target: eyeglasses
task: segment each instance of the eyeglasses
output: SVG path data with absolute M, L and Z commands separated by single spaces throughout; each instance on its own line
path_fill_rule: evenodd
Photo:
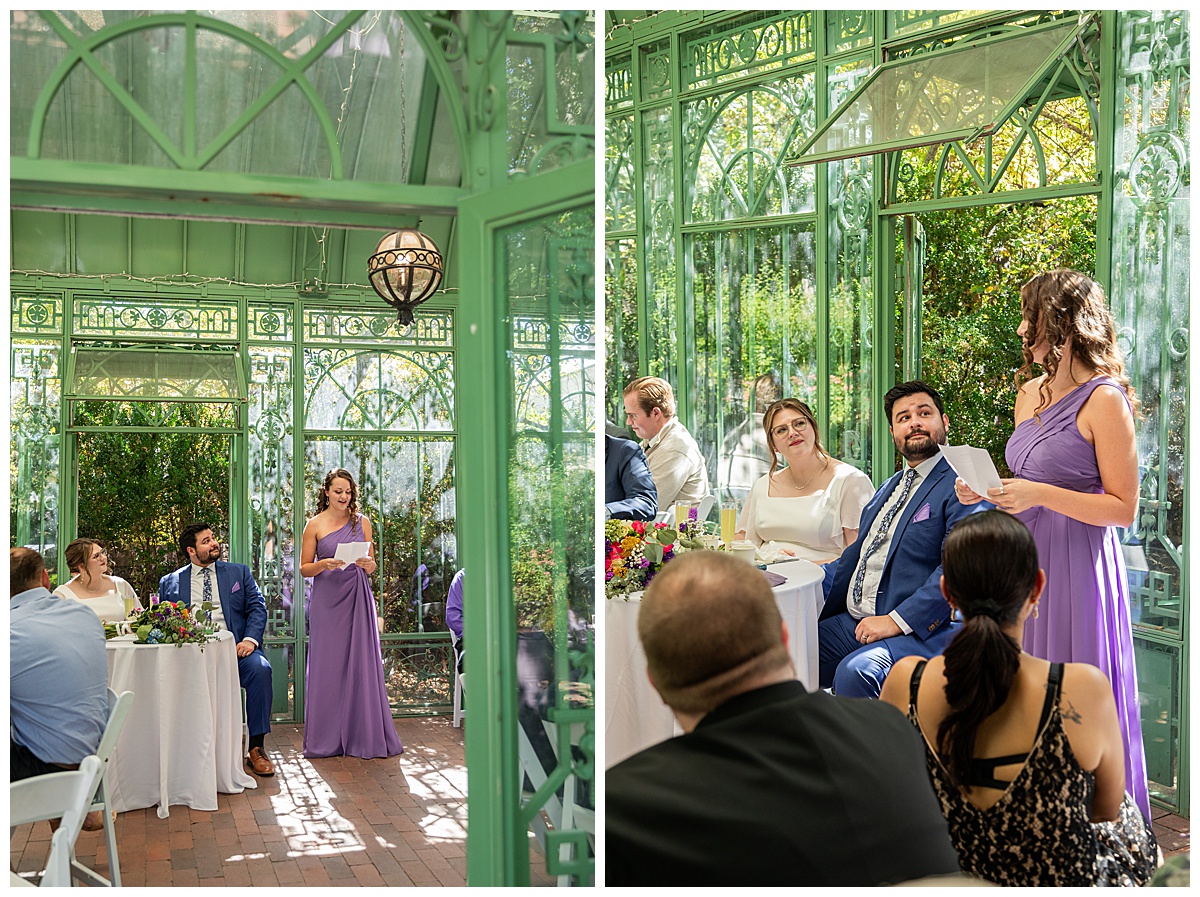
M 790 425 L 782 425 L 772 428 L 772 433 L 774 437 L 782 439 L 788 435 L 789 430 L 798 433 L 802 433 L 808 428 L 808 422 L 806 418 L 801 417 L 792 421 Z

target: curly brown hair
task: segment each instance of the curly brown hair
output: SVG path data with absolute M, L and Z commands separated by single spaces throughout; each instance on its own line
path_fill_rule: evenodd
M 1034 347 L 1044 338 L 1049 347 L 1041 364 L 1046 374 L 1039 386 L 1039 402 L 1033 414 L 1040 422 L 1040 411 L 1048 407 L 1053 399 L 1050 383 L 1056 375 L 1066 342 L 1070 338 L 1072 358 L 1079 361 L 1089 369 L 1109 376 L 1121 386 L 1129 400 L 1134 416 L 1138 415 L 1139 402 L 1125 372 L 1121 352 L 1117 343 L 1115 324 L 1102 289 L 1092 278 L 1071 269 L 1058 269 L 1032 277 L 1021 288 L 1021 309 L 1028 328 L 1022 340 L 1024 364 L 1014 376 L 1017 387 L 1031 376 Z
M 354 528 L 358 528 L 358 500 L 359 494 L 356 482 L 351 474 L 343 468 L 338 468 L 329 471 L 325 477 L 323 483 L 318 492 L 317 501 L 317 513 L 321 513 L 329 507 L 328 489 L 335 478 L 342 478 L 349 482 L 351 490 L 351 497 L 348 509 L 349 516 Z
M 786 409 L 795 411 L 807 420 L 814 434 L 814 445 L 818 456 L 827 459 L 831 457 L 821 443 L 819 427 L 811 409 L 806 403 L 794 398 L 784 398 L 774 403 L 764 412 L 763 425 L 768 450 L 772 456 L 769 475 L 773 475 L 778 467 L 777 451 L 774 446 L 771 430 L 773 420 L 780 412 Z

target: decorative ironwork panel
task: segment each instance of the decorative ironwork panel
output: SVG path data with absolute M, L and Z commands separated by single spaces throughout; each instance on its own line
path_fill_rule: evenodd
M 605 197 L 606 207 L 605 229 L 608 234 L 618 231 L 631 231 L 636 227 L 637 184 L 635 175 L 634 140 L 634 119 L 632 115 L 608 118 L 606 125 L 605 164 Z
M 46 556 L 48 569 L 57 569 L 59 481 L 59 460 L 61 445 L 61 398 L 60 345 L 14 338 L 10 348 L 10 405 L 11 427 L 10 468 L 10 537 L 12 546 L 34 547 Z
M 832 54 L 862 49 L 872 44 L 874 16 L 873 10 L 827 10 L 825 15 L 826 27 L 826 54 Z
M 238 302 L 233 299 L 215 299 L 211 297 L 202 302 L 157 296 L 148 297 L 77 294 L 74 298 L 73 331 L 76 336 L 117 337 L 145 336 L 178 342 L 198 340 L 213 341 L 236 341 L 238 337 Z
M 64 300 L 62 294 L 24 294 L 13 292 L 11 296 L 11 328 L 13 333 L 28 334 L 60 334 L 63 329 Z
M 606 92 L 605 109 L 609 111 L 615 111 L 629 108 L 633 103 L 633 82 L 631 57 L 627 55 L 619 59 L 607 61 L 605 73 L 606 81 Z
M 711 232 L 689 236 L 689 270 L 693 271 L 695 363 L 694 367 L 695 435 L 705 454 L 709 473 L 723 507 L 743 505 L 755 480 L 768 471 L 770 459 L 761 425 L 762 415 L 770 403 L 787 395 L 815 404 L 817 393 L 817 326 L 815 224 Z
M 631 238 L 606 243 L 605 276 L 605 337 L 606 375 L 605 406 L 607 422 L 625 427 L 625 416 L 622 393 L 625 385 L 637 378 L 639 358 L 636 241 Z
M 293 307 L 288 305 L 259 305 L 251 303 L 248 309 L 248 338 L 251 342 L 260 341 L 282 341 L 291 342 L 295 337 L 295 312 Z
M 294 349 L 290 346 L 253 346 L 249 348 L 248 480 L 250 527 L 251 565 L 267 604 L 267 638 L 294 639 L 297 634 L 293 599 L 296 541 L 293 526 L 293 434 Z
M 373 293 L 363 293 L 370 304 L 362 311 L 340 308 L 305 307 L 301 313 L 301 327 L 302 339 L 305 344 L 325 343 L 376 344 L 392 347 L 414 346 L 449 347 L 454 345 L 453 312 L 449 310 L 423 310 L 407 328 L 399 327 L 395 310 L 384 306 Z
M 392 710 L 394 716 L 419 716 L 437 712 L 449 712 L 452 702 L 452 665 L 453 652 L 448 638 L 398 642 L 387 639 L 383 645 L 383 660 L 384 674 Z
M 815 175 L 813 166 L 786 166 L 781 163 L 810 136 L 815 126 L 815 74 L 810 73 L 726 95 L 710 96 L 683 106 L 685 217 L 688 221 L 723 220 L 734 218 L 792 214 L 815 211 Z
M 835 456 L 871 474 L 871 422 L 876 411 L 873 384 L 873 353 L 874 335 L 872 249 L 873 232 L 873 177 L 870 157 L 829 163 L 829 207 L 827 225 L 830 236 L 826 261 L 829 273 L 829 373 L 827 386 L 830 414 L 825 444 Z
M 1183 675 L 1186 647 L 1181 644 L 1168 645 L 1139 638 L 1135 629 L 1134 649 L 1141 717 L 1141 728 L 1151 794 L 1171 806 L 1179 807 L 1182 784 L 1179 774 L 1180 742 L 1186 712 L 1186 683 Z
M 645 113 L 642 118 L 642 146 L 640 168 L 645 218 L 640 228 L 643 239 L 644 280 L 648 319 L 644 325 L 651 335 L 647 372 L 676 383 L 676 266 L 674 138 L 671 109 L 663 108 Z
M 723 25 L 720 30 L 710 30 L 684 36 L 681 40 L 682 65 L 685 90 L 715 85 L 762 72 L 776 70 L 815 59 L 814 12 L 788 12 L 764 22 L 760 14 L 749 16 L 732 25 Z
M 670 40 L 664 40 L 655 44 L 639 48 L 639 70 L 640 74 L 638 99 L 642 102 L 657 100 L 669 97 L 672 91 Z
M 1190 265 L 1190 125 L 1188 12 L 1134 12 L 1119 16 L 1118 71 L 1115 118 L 1112 282 L 1110 296 L 1127 369 L 1142 405 L 1137 434 L 1141 483 L 1138 519 L 1125 538 L 1135 627 L 1182 635 L 1187 594 L 1184 552 L 1188 542 L 1185 525 L 1188 400 Z M 1153 779 L 1169 788 L 1173 781 Z
M 454 352 L 410 352 L 336 348 L 304 348 L 305 430 L 355 431 L 448 430 L 453 429 Z
M 514 14 L 508 36 L 506 74 L 509 164 L 510 177 L 544 172 L 561 165 L 592 158 L 595 151 L 595 115 L 596 107 L 594 21 L 581 11 L 563 11 L 555 18 Z

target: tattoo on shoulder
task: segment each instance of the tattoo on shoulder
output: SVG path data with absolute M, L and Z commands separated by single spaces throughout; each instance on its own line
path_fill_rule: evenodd
M 1076 724 L 1082 724 L 1082 719 L 1081 714 L 1075 709 L 1072 703 L 1068 700 L 1064 709 L 1060 704 L 1060 711 L 1063 718 Z

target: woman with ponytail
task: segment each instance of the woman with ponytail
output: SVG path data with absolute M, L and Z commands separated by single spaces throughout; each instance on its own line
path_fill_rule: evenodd
M 962 613 L 963 627 L 939 658 L 906 657 L 894 664 L 880 697 L 903 711 L 925 739 L 928 770 L 965 873 L 997 884 L 1035 886 L 1144 885 L 1157 867 L 1158 851 L 1152 830 L 1125 789 L 1123 748 L 1111 686 L 1099 669 L 1083 663 L 1051 663 L 1022 652 L 1021 639 L 1026 620 L 1035 615 L 1046 582 L 1032 535 L 1021 521 L 998 510 L 965 517 L 948 535 L 943 548 L 942 592 L 955 613 Z

